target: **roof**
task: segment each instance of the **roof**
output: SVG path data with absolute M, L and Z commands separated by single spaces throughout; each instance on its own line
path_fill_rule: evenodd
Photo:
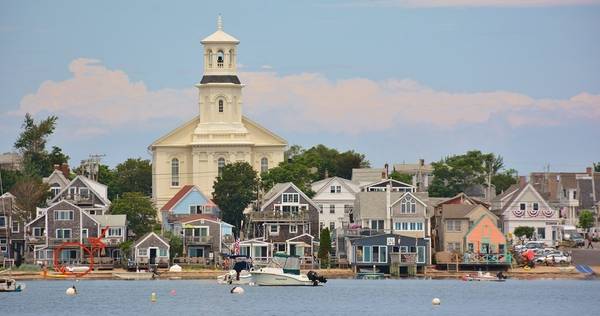
M 442 217 L 445 218 L 463 218 L 474 209 L 478 207 L 480 205 L 462 204 L 445 204 L 443 205 L 442 206 Z
M 107 186 L 96 181 L 90 179 L 82 175 L 77 175 L 74 179 L 70 181 L 68 185 L 63 188 L 50 202 L 54 202 L 58 201 L 63 194 L 68 191 L 68 190 L 78 179 L 82 182 L 107 206 L 111 204 L 111 200 L 108 200 L 107 193 Z
M 119 227 L 122 226 L 122 227 L 126 226 L 126 215 L 122 214 L 118 214 L 116 215 L 92 215 L 90 216 L 98 222 L 99 222 L 101 226 Z
M 163 238 L 157 234 L 153 232 L 148 232 L 140 238 L 134 243 L 134 247 L 136 247 L 152 235 L 158 239 L 164 244 L 168 247 L 170 247 L 169 243 Z
M 323 190 L 329 189 L 330 183 L 337 181 L 349 191 L 352 193 L 356 193 L 360 191 L 359 187 L 354 183 L 347 179 L 335 176 L 313 182 L 311 185 L 312 190 L 317 194 Z
M 164 205 L 161 209 L 161 211 L 168 211 L 172 209 L 176 204 L 194 188 L 194 185 L 185 185 Z
M 239 79 L 236 75 L 204 75 L 201 80 L 200 84 L 217 83 L 226 83 L 241 84 L 241 83 Z
M 264 196 L 263 201 L 267 201 L 262 204 L 261 211 L 286 190 L 291 187 L 298 193 L 310 204 L 318 210 L 319 206 L 315 204 L 313 200 L 309 197 L 301 190 L 297 186 L 291 182 L 284 183 L 278 183 Z
M 176 221 L 181 223 L 185 223 L 198 220 L 207 220 L 217 222 L 221 222 L 221 221 L 217 216 L 210 214 L 192 214 L 188 216 L 178 217 Z
M 493 200 L 495 202 L 500 201 L 509 195 L 520 189 L 520 185 L 517 183 L 518 184 L 514 184 L 509 187 L 500 194 L 496 196 Z
M 379 181 L 383 179 L 382 175 L 386 173 L 386 170 L 383 168 L 352 168 L 352 177 L 351 181 L 357 183 L 363 183 L 367 182 L 370 183 Z
M 529 188 L 540 198 L 541 202 L 545 204 L 547 208 L 552 209 L 548 203 L 547 199 L 539 193 L 539 191 L 530 183 L 528 183 L 528 184 L 514 192 L 503 206 L 501 210 L 503 214 L 509 206 L 510 207 L 513 202 L 518 198 L 519 198 L 522 193 Z
M 287 182 L 285 183 L 278 183 L 273 186 L 263 197 L 264 200 L 269 200 L 276 195 L 290 184 L 292 182 Z
M 434 169 L 432 165 L 430 164 L 424 164 L 422 165 L 418 163 L 413 164 L 409 164 L 403 163 L 401 164 L 394 164 L 393 167 L 394 170 L 400 173 L 409 174 L 415 174 L 419 172 L 419 171 L 423 173 L 432 173 Z
M 70 181 L 65 176 L 61 170 L 55 169 L 54 169 L 52 173 L 47 177 L 44 177 L 42 180 L 43 183 L 49 183 L 52 178 L 56 177 L 59 182 L 63 185 L 68 185 Z
M 202 44 L 211 43 L 235 43 L 235 44 L 239 43 L 239 40 L 228 34 L 223 31 L 223 25 L 222 18 L 219 14 L 217 21 L 217 31 L 205 38 L 201 41 Z

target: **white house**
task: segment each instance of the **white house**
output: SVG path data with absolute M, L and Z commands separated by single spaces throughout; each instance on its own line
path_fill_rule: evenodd
M 319 220 L 320 230 L 327 226 L 331 230 L 338 228 L 342 228 L 344 224 L 348 224 L 351 222 L 355 198 L 356 193 L 360 191 L 359 186 L 351 181 L 340 177 L 331 177 L 313 183 L 311 187 L 315 194 L 312 199 L 319 207 Z
M 553 245 L 559 238 L 559 227 L 560 223 L 559 214 L 556 210 L 551 207 L 548 203 L 530 183 L 519 189 L 509 191 L 508 194 L 504 195 L 502 201 L 501 210 L 504 233 L 514 233 L 515 228 L 522 226 L 534 227 L 535 231 L 534 236 L 536 240 L 544 241 L 549 245 Z

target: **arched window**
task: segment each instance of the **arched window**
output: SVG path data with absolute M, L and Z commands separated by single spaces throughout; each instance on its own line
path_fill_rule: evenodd
M 218 102 L 218 109 L 219 113 L 223 113 L 224 111 L 224 103 L 222 99 L 219 99 Z
M 268 170 L 268 159 L 265 157 L 264 156 L 261 160 L 261 173 L 267 172 Z
M 410 197 L 405 197 L 401 202 L 401 213 L 416 213 L 416 202 L 414 198 Z
M 218 159 L 218 176 L 221 177 L 222 175 L 223 169 L 225 165 L 225 159 L 221 157 L 221 158 Z
M 230 50 L 229 51 L 229 68 L 232 68 L 234 64 L 234 50 L 232 49 Z
M 217 67 L 219 68 L 223 68 L 224 58 L 224 54 L 222 50 L 219 50 L 217 53 Z
M 212 50 L 208 50 L 207 52 L 207 56 L 208 60 L 207 59 L 208 65 L 209 66 L 207 67 L 212 68 L 213 62 L 213 55 Z
M 171 162 L 171 186 L 179 186 L 179 161 L 177 158 L 173 158 Z

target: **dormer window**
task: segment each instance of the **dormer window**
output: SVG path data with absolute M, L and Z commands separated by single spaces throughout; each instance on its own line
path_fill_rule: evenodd
M 224 103 L 222 99 L 218 100 L 218 109 L 219 113 L 223 113 L 224 111 Z

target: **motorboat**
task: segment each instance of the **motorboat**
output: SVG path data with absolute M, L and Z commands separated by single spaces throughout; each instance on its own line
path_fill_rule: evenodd
M 299 269 L 300 265 L 300 258 L 297 256 L 293 256 L 282 253 L 276 253 L 266 267 L 252 270 L 251 273 L 254 279 L 255 285 L 266 286 L 314 286 L 327 282 L 326 278 L 319 276 L 315 271 L 310 271 L 306 274 L 301 274 Z
M 144 272 L 140 271 L 138 272 L 129 272 L 117 273 L 113 273 L 113 276 L 119 279 L 124 280 L 152 280 L 157 278 L 157 277 L 156 273 L 152 272 Z
M 464 281 L 492 281 L 501 282 L 505 281 L 507 277 L 501 272 L 495 275 L 493 275 L 488 272 L 482 273 L 484 272 L 478 271 L 477 273 L 469 274 L 464 275 L 462 278 Z
M 252 264 L 251 260 L 248 256 L 242 255 L 233 255 L 228 258 L 233 265 L 231 270 L 224 274 L 217 277 L 217 283 L 222 284 L 227 284 L 242 285 L 249 284 L 253 283 L 253 277 L 250 272 L 252 268 Z
M 8 278 L 0 278 L 0 292 L 20 292 L 25 289 L 25 285 L 21 283 L 16 282 L 14 279 Z

